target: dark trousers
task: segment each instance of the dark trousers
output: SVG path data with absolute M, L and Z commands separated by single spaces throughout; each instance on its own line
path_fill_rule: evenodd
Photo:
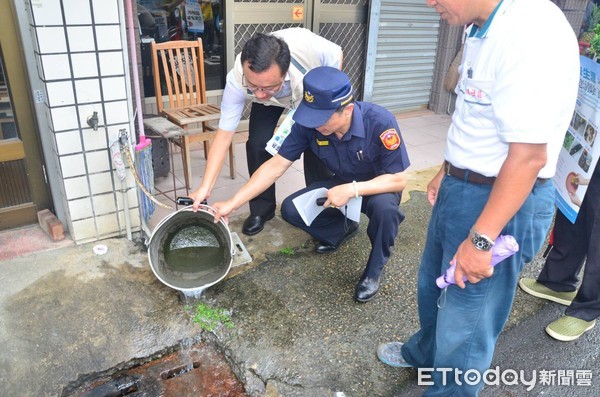
M 273 135 L 279 119 L 283 112 L 284 108 L 277 106 L 266 106 L 259 103 L 252 103 L 249 121 L 249 136 L 246 146 L 247 162 L 250 175 L 252 175 L 261 165 L 272 157 L 264 148 Z M 276 206 L 276 202 L 275 185 L 274 184 L 249 202 L 250 211 L 253 216 L 265 216 L 274 213 Z M 317 181 L 327 179 L 331 174 L 319 159 L 308 149 L 304 154 L 304 167 L 305 181 L 307 185 Z
M 370 196 L 363 196 L 361 212 L 367 215 L 369 221 L 367 232 L 372 247 L 366 267 L 363 274 L 364 277 L 378 277 L 381 273 L 389 258 L 391 249 L 398 232 L 399 225 L 404 219 L 404 215 L 400 210 L 399 205 L 402 193 L 384 193 Z M 292 200 L 296 197 L 310 190 L 323 187 L 329 188 L 344 183 L 330 178 L 329 180 L 313 183 L 286 198 L 283 202 L 281 208 L 282 217 L 289 223 L 305 231 L 320 242 L 336 245 L 340 242 L 350 222 L 340 210 L 331 208 L 323 210 L 313 221 L 310 227 L 306 225 L 297 210 Z
M 594 172 L 575 223 L 573 225 L 560 211 L 557 211 L 554 228 L 554 245 L 548 256 L 544 267 L 538 277 L 538 282 L 553 290 L 561 292 L 570 292 L 575 290 L 578 282 L 580 270 L 585 263 L 582 281 L 578 293 L 570 306 L 566 310 L 564 314 L 587 321 L 593 320 L 600 317 L 600 177 L 600 162 Z
M 202 42 L 204 51 L 206 55 L 210 54 L 213 50 L 215 33 L 215 28 L 214 19 L 204 21 L 204 31 L 201 35 Z

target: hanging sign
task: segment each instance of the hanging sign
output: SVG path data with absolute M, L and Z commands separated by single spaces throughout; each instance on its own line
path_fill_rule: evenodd
M 186 20 L 187 28 L 189 32 L 204 33 L 204 23 L 201 9 L 200 4 L 196 1 L 191 1 L 185 3 L 185 16 Z

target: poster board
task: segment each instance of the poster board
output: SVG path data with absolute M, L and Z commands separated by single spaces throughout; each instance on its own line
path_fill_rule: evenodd
M 204 31 L 204 23 L 200 4 L 196 1 L 186 1 L 185 6 L 185 18 L 188 32 L 203 33 Z
M 600 156 L 600 139 L 598 131 L 600 124 L 600 64 L 585 56 L 580 56 L 580 73 L 579 90 L 575 110 L 563 142 L 557 165 L 557 169 L 553 181 L 555 187 L 557 191 L 555 203 L 560 210 L 573 224 L 577 217 L 580 203 L 583 199 L 587 190 L 587 183 L 590 179 Z

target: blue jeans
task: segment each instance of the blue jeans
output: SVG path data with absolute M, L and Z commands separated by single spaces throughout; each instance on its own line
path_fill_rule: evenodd
M 436 286 L 435 279 L 446 271 L 453 256 L 480 214 L 488 199 L 492 186 L 471 184 L 451 176 L 446 176 L 442 182 L 429 225 L 427 239 L 418 274 L 418 293 L 419 315 L 421 329 L 406 342 L 401 351 L 405 360 L 419 368 L 453 368 L 444 378 L 444 372 L 434 370 L 431 374 L 433 384 L 425 392 L 424 396 L 476 396 L 485 383 L 470 384 L 462 377 L 455 383 L 455 369 L 462 371 L 475 370 L 482 375 L 490 367 L 496 341 L 510 313 L 519 274 L 524 264 L 532 260 L 544 241 L 552 220 L 554 209 L 554 187 L 550 181 L 538 181 L 523 205 L 503 230 L 501 234 L 514 236 L 519 244 L 519 252 L 497 265 L 492 276 L 475 284 L 467 284 L 465 290 L 453 285 L 446 289 L 443 307 L 438 309 L 438 300 L 443 291 Z

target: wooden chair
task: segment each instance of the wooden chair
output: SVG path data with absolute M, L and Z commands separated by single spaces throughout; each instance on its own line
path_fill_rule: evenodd
M 158 113 L 185 130 L 186 134 L 172 141 L 181 148 L 184 175 L 186 187 L 190 187 L 192 172 L 190 152 L 190 143 L 199 141 L 204 143 L 204 154 L 206 159 L 209 148 L 209 142 L 214 136 L 216 128 L 209 125 L 208 121 L 214 121 L 220 119 L 220 108 L 207 102 L 205 84 L 203 49 L 201 39 L 192 41 L 172 41 L 161 43 L 152 43 L 151 48 L 154 82 Z M 235 179 L 235 164 L 234 141 L 229 149 L 230 177 Z M 163 83 L 165 87 L 169 105 L 167 109 L 163 104 Z M 165 80 L 161 82 L 161 72 Z

